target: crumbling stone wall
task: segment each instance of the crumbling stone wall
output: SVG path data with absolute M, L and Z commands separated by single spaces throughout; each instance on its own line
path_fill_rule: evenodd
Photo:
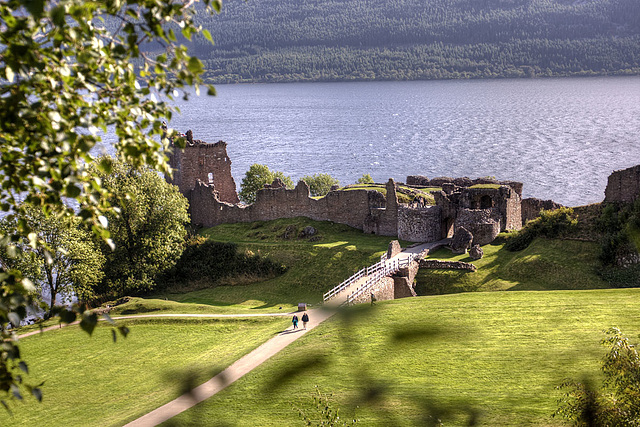
M 446 177 L 438 177 L 430 179 L 424 176 L 415 175 L 406 177 L 406 184 L 410 186 L 425 187 L 442 187 L 452 183 L 456 187 L 460 187 L 465 188 L 480 184 L 492 184 L 510 187 L 521 197 L 522 195 L 523 185 L 521 182 L 511 181 L 500 181 L 489 177 L 472 179 L 465 177 L 456 178 Z
M 543 200 L 535 198 L 528 198 L 522 200 L 521 207 L 522 225 L 524 225 L 529 221 L 539 217 L 541 210 L 556 210 L 564 206 L 551 200 Z
M 495 207 L 490 209 L 459 209 L 455 222 L 455 229 L 463 227 L 473 234 L 473 238 L 472 245 L 478 244 L 482 246 L 492 242 L 497 237 L 501 230 L 501 218 Z
M 605 197 L 604 202 L 632 202 L 636 200 L 640 194 L 640 165 L 638 165 L 630 168 L 613 172 L 608 178 L 608 182 L 605 191 Z
M 467 263 L 459 261 L 447 261 L 427 259 L 422 259 L 419 264 L 420 268 L 431 269 L 441 269 L 464 270 L 473 272 L 477 271 L 477 267 L 471 263 Z
M 442 210 L 439 206 L 428 206 L 419 208 L 410 208 L 400 207 L 398 210 L 398 238 L 404 240 L 415 242 L 428 242 L 440 240 L 442 232 L 441 227 L 442 218 L 441 214 Z
M 371 293 L 373 293 L 377 301 L 388 300 L 394 299 L 394 279 L 391 277 L 384 277 L 374 285 L 367 291 L 357 297 L 353 302 L 354 304 L 367 303 L 371 303 Z
M 187 144 L 183 151 L 172 144 L 172 150 L 169 154 L 169 164 L 173 171 L 173 178 L 166 177 L 166 181 L 177 186 L 182 194 L 188 197 L 189 192 L 195 188 L 197 180 L 214 185 L 221 201 L 238 204 L 239 200 L 236 190 L 236 185 L 231 173 L 231 162 L 227 154 L 226 143 L 222 141 L 212 144 L 199 140 L 194 140 L 190 130 L 187 136 Z
M 387 236 L 398 236 L 398 210 L 399 206 L 394 179 L 390 179 L 386 185 L 386 206 L 383 208 L 378 208 L 372 207 L 364 222 L 363 232 Z

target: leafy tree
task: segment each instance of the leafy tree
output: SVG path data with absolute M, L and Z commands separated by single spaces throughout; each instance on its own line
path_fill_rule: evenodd
M 293 182 L 291 178 L 283 174 L 285 173 L 278 171 L 271 171 L 266 165 L 258 164 L 252 164 L 242 180 L 239 196 L 242 201 L 249 204 L 255 202 L 257 190 L 264 188 L 265 184 L 270 184 L 277 178 L 281 179 L 285 186 L 290 189 L 293 188 Z
M 374 183 L 374 181 L 370 174 L 366 173 L 367 174 L 363 174 L 356 182 L 356 183 L 361 184 L 370 184 Z
M 16 221 L 16 231 L 0 236 L 2 252 L 15 253 L 17 244 L 27 238 L 34 249 L 48 246 L 22 217 L 24 201 L 40 210 L 45 216 L 66 217 L 77 216 L 106 242 L 110 243 L 105 214 L 116 212 L 107 202 L 107 192 L 96 177 L 86 173 L 85 166 L 93 160 L 90 151 L 101 139 L 98 132 L 113 129 L 118 141 L 115 145 L 118 157 L 136 166 L 146 164 L 165 173 L 171 173 L 163 150 L 175 132 L 170 129 L 163 134 L 162 119 L 170 119 L 175 108 L 169 103 L 182 87 L 202 85 L 203 63 L 187 54 L 186 47 L 178 43 L 174 30 L 179 29 L 186 40 L 198 33 L 210 41 L 211 35 L 194 22 L 194 1 L 140 0 L 89 2 L 80 0 L 28 1 L 8 0 L 0 3 L 0 43 L 2 51 L 0 64 L 0 207 L 7 217 Z M 8 329 L 8 323 L 18 324 L 25 317 L 27 306 L 33 304 L 33 285 L 20 270 L 3 265 L 0 271 L 0 339 L 4 340 L 0 353 L 0 393 L 20 399 L 23 380 L 17 370 L 28 371 L 27 365 L 21 357 L 15 334 Z M 91 333 L 97 322 L 96 315 L 77 308 L 83 329 Z M 203 0 L 207 12 L 220 11 L 221 0 Z M 62 312 L 61 320 L 68 322 L 76 318 L 74 313 Z M 41 398 L 39 387 L 26 387 L 36 398 Z M 64 198 L 77 200 L 77 204 L 65 205 Z M 143 49 L 154 47 L 153 55 Z M 177 139 L 177 145 L 184 145 L 184 141 Z M 77 213 L 72 206 L 81 206 Z M 0 403 L 6 403 L 1 394 Z
M 622 333 L 618 328 L 612 328 L 605 332 L 609 336 L 601 341 L 609 349 L 602 362 L 602 371 L 604 375 L 604 379 L 599 390 L 594 389 L 587 383 L 568 380 L 557 388 L 561 389 L 569 389 L 562 397 L 559 402 L 560 406 L 554 415 L 558 415 L 571 421 L 578 426 L 640 426 L 640 357 L 636 349 Z
M 100 292 L 118 297 L 123 295 L 153 289 L 158 276 L 175 265 L 183 250 L 185 238 L 187 234 L 186 225 L 189 221 L 187 200 L 179 191 L 177 187 L 166 182 L 159 174 L 147 167 L 136 167 L 120 162 L 113 162 L 108 173 L 101 172 L 99 167 L 94 167 L 93 171 L 100 179 L 104 188 L 110 192 L 109 202 L 112 206 L 118 208 L 118 212 L 107 212 L 108 229 L 115 246 L 113 250 L 107 245 L 102 246 L 106 257 L 105 272 L 105 282 Z M 99 163 L 106 164 L 111 160 L 103 157 Z
M 48 317 L 53 314 L 57 296 L 68 301 L 74 294 L 81 300 L 90 299 L 93 295 L 92 290 L 103 277 L 104 258 L 96 242 L 78 218 L 47 216 L 39 209 L 32 207 L 26 207 L 23 212 L 28 226 L 43 244 L 32 248 L 26 238 L 18 243 L 16 256 L 5 258 L 7 264 L 20 269 L 24 275 L 36 284 L 42 296 L 44 290 L 49 295 L 48 308 Z M 8 231 L 16 227 L 16 222 L 6 218 L 4 229 Z
M 324 173 L 319 174 L 309 175 L 302 177 L 302 180 L 306 182 L 309 186 L 311 195 L 314 196 L 324 196 L 330 191 L 332 186 L 339 185 L 339 181 L 335 178 L 334 179 L 331 175 Z

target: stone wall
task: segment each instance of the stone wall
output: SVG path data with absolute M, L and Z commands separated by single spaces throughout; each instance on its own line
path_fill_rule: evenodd
M 477 267 L 471 263 L 467 263 L 458 261 L 447 261 L 426 259 L 422 259 L 419 263 L 420 268 L 431 269 L 449 269 L 456 270 L 477 271 Z
M 455 229 L 463 227 L 473 234 L 473 238 L 472 245 L 478 244 L 482 246 L 492 242 L 501 231 L 501 220 L 500 215 L 496 208 L 488 209 L 459 209 L 455 222 Z
M 561 208 L 563 205 L 557 203 L 551 200 L 543 200 L 535 198 L 528 198 L 522 200 L 521 206 L 521 210 L 522 224 L 525 225 L 529 221 L 539 217 L 541 210 L 553 210 Z
M 377 301 L 390 300 L 394 299 L 394 279 L 390 277 L 384 277 L 374 285 L 366 292 L 357 297 L 353 302 L 353 304 L 370 303 L 371 301 L 371 293 L 373 293 Z
M 317 200 L 310 197 L 309 188 L 305 181 L 300 181 L 292 191 L 285 188 L 271 189 L 262 189 L 257 192 L 255 203 L 247 206 L 234 205 L 220 201 L 213 188 L 201 182 L 189 194 L 192 222 L 194 224 L 208 227 L 226 223 L 265 221 L 283 218 L 292 218 L 301 216 L 320 221 L 328 220 L 348 225 L 355 228 L 363 229 L 363 223 L 369 214 L 369 191 L 365 190 L 341 191 L 330 192 L 327 196 Z
M 511 188 L 520 196 L 522 196 L 523 185 L 521 182 L 511 181 L 501 181 L 491 178 L 481 178 L 471 179 L 467 177 L 454 178 L 450 177 L 438 177 L 430 179 L 424 176 L 415 175 L 406 177 L 406 184 L 410 186 L 425 187 L 441 187 L 447 184 L 452 184 L 457 187 L 465 188 L 480 184 L 492 184 L 506 186 Z
M 173 178 L 166 177 L 168 182 L 177 186 L 183 195 L 188 196 L 189 192 L 195 188 L 198 180 L 207 183 L 213 184 L 218 192 L 220 200 L 229 203 L 238 203 L 239 199 L 236 190 L 236 185 L 231 173 L 231 163 L 226 150 L 226 143 L 222 141 L 212 144 L 190 138 L 183 151 L 172 145 L 173 152 L 169 154 L 169 164 L 173 171 Z
M 640 194 L 640 165 L 638 165 L 627 169 L 615 171 L 609 176 L 607 186 L 605 190 L 605 197 L 604 202 L 632 202 L 636 200 Z
M 441 227 L 442 217 L 441 213 L 442 209 L 438 206 L 428 206 L 420 208 L 410 208 L 400 207 L 398 210 L 398 238 L 404 240 L 415 242 L 428 242 L 440 240 L 442 232 Z
M 398 211 L 399 205 L 394 181 L 391 178 L 386 185 L 386 206 L 382 208 L 372 206 L 366 219 L 364 225 L 361 229 L 366 233 L 388 236 L 398 236 Z

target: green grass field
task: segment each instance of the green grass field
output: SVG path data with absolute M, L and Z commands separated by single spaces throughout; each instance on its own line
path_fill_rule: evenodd
M 14 415 L 10 416 L 6 411 L 0 409 L 0 426 L 98 426 L 121 425 L 138 417 L 180 395 L 190 379 L 194 385 L 200 384 L 289 325 L 288 318 L 257 318 L 237 320 L 206 320 L 173 318 L 158 320 L 126 320 L 131 331 L 126 340 L 119 336 L 117 342 L 112 341 L 110 328 L 101 323 L 91 338 L 76 325 L 20 339 L 21 353 L 30 366 L 30 373 L 25 377 L 27 383 L 36 385 L 43 381 L 43 400 L 40 404 L 31 396 L 22 403 L 15 401 L 10 405 Z
M 240 249 L 265 256 L 288 267 L 288 271 L 279 277 L 247 284 L 235 284 L 233 278 L 217 286 L 189 292 L 177 293 L 160 293 L 151 297 L 161 301 L 166 299 L 178 302 L 211 306 L 213 311 L 222 313 L 269 312 L 295 309 L 300 301 L 314 304 L 321 303 L 323 293 L 331 289 L 360 269 L 379 261 L 380 255 L 384 253 L 393 237 L 369 235 L 345 225 L 314 221 L 304 218 L 293 218 L 266 222 L 227 224 L 203 230 L 202 234 L 217 241 L 237 243 Z M 309 225 L 318 229 L 317 240 L 295 238 L 286 240 L 281 237 L 288 225 L 300 230 Z
M 611 326 L 619 326 L 633 341 L 637 341 L 640 328 L 639 289 L 625 290 L 482 292 L 413 298 L 379 303 L 373 308 L 358 306 L 352 316 L 332 318 L 221 393 L 175 418 L 172 425 L 200 425 L 207 420 L 216 420 L 217 425 L 250 426 L 302 425 L 296 407 L 310 411 L 315 384 L 324 392 L 333 393 L 332 401 L 347 420 L 354 416 L 353 405 L 359 406 L 355 413 L 364 426 L 383 426 L 428 425 L 428 415 L 439 417 L 447 425 L 465 425 L 472 413 L 480 426 L 562 425 L 562 421 L 551 417 L 560 393 L 555 388 L 566 376 L 577 379 L 596 376 L 604 349 L 598 342 L 604 337 L 601 331 Z
M 591 242 L 564 240 L 554 240 L 538 238 L 525 250 L 518 252 L 511 252 L 503 248 L 503 244 L 491 244 L 483 247 L 484 255 L 482 259 L 474 261 L 467 255 L 453 255 L 448 249 L 442 249 L 430 254 L 430 258 L 470 262 L 479 267 L 476 272 L 449 270 L 431 270 L 421 269 L 416 278 L 416 292 L 420 295 L 432 295 L 473 291 L 587 289 L 607 288 L 608 284 L 598 276 L 597 271 L 599 263 L 597 259 L 598 244 Z

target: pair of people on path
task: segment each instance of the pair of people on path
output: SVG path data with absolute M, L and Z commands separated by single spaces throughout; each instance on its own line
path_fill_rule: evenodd
M 309 322 L 309 317 L 307 313 L 305 312 L 302 316 L 303 328 L 306 330 L 307 323 Z M 299 319 L 298 317 L 295 313 L 292 319 L 293 326 L 293 330 L 298 329 L 298 325 Z

